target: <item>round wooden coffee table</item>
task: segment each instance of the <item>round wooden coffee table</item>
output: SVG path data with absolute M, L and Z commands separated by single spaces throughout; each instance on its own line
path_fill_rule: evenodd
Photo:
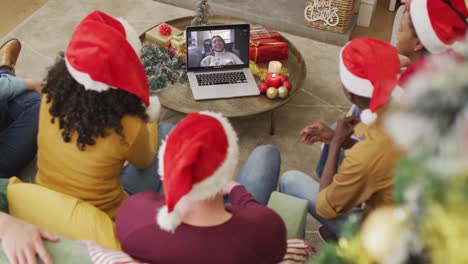
M 306 66 L 301 54 L 294 45 L 285 38 L 289 46 L 288 60 L 282 60 L 283 67 L 287 67 L 289 74 L 289 79 L 293 87 L 287 98 L 270 100 L 264 95 L 249 97 L 244 97 L 195 101 L 193 97 L 191 89 L 188 83 L 178 83 L 155 93 L 158 97 L 163 107 L 178 112 L 185 113 L 196 112 L 205 110 L 222 113 L 226 117 L 232 118 L 239 117 L 246 117 L 268 112 L 270 112 L 270 134 L 274 134 L 274 110 L 289 102 L 299 91 L 302 87 L 306 76 Z M 235 18 L 220 16 L 211 16 L 209 19 L 210 24 L 229 24 L 250 23 L 252 27 L 256 25 L 247 21 Z M 192 17 L 185 17 L 165 22 L 174 27 L 184 30 L 191 23 Z M 260 63 L 259 66 L 267 66 L 267 63 Z M 140 37 L 144 42 L 144 32 Z M 257 84 L 261 81 L 256 78 Z

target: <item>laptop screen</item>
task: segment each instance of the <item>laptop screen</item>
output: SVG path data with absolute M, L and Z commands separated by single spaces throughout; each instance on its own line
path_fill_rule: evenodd
M 187 71 L 210 69 L 244 68 L 249 66 L 249 45 L 250 29 L 249 24 L 237 24 L 235 25 L 223 25 L 196 27 L 188 27 L 186 32 L 187 48 Z

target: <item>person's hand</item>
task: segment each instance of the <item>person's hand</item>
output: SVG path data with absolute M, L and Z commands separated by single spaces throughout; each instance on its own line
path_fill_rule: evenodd
M 331 143 L 341 145 L 348 140 L 353 133 L 354 132 L 354 128 L 360 121 L 359 117 L 353 116 L 349 116 L 339 120 L 338 120 L 336 129 L 333 136 L 332 141 Z
M 8 216 L 9 219 L 6 222 L 6 227 L 1 235 L 2 241 L 2 247 L 4 252 L 7 257 L 10 264 L 37 264 L 36 256 L 37 254 L 44 264 L 53 264 L 52 260 L 45 248 L 42 239 L 56 242 L 60 239 L 57 236 L 36 226 L 15 218 Z
M 305 128 L 300 131 L 300 136 L 302 140 L 303 143 L 308 144 L 312 144 L 316 142 L 320 142 L 328 144 L 330 143 L 333 137 L 334 133 L 334 131 L 323 123 L 315 123 L 305 127 Z
M 225 195 L 229 194 L 234 187 L 241 185 L 240 183 L 233 181 L 230 182 L 224 186 L 223 190 L 222 190 L 224 195 Z
M 400 61 L 401 67 L 407 67 L 411 64 L 411 60 L 407 57 L 405 56 L 401 56 L 399 57 Z
M 26 81 L 26 85 L 28 90 L 35 91 L 40 94 L 42 93 L 42 89 L 44 88 L 44 84 L 41 82 L 37 80 L 26 78 L 25 81 Z

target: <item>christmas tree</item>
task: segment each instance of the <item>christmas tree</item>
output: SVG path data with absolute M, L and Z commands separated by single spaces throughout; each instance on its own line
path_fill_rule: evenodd
M 208 0 L 200 0 L 196 5 L 196 9 L 194 17 L 191 24 L 193 26 L 204 26 L 208 24 L 208 20 L 209 10 Z
M 460 52 L 465 59 L 460 62 L 453 54 L 428 60 L 425 67 L 410 83 L 401 106 L 385 121 L 386 127 L 397 145 L 408 154 L 398 164 L 394 188 L 395 206 L 378 209 L 370 215 L 360 227 L 356 220 L 349 222 L 337 244 L 328 244 L 315 259 L 315 263 L 344 263 L 348 264 L 375 263 L 440 263 L 449 264 L 468 263 L 468 181 L 468 47 L 466 43 Z
M 181 58 L 177 56 L 172 57 L 167 50 L 161 50 L 158 46 L 151 44 L 144 44 L 141 55 L 141 60 L 147 75 L 150 88 L 152 91 L 156 91 L 166 87 L 170 84 L 176 83 L 177 81 L 184 82 L 188 81 L 187 75 L 185 69 L 185 61 Z

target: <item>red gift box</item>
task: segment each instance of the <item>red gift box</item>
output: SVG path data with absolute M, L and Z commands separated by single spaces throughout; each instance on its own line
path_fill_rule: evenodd
M 274 39 L 278 41 L 284 41 L 283 39 L 278 32 L 274 31 L 271 27 L 260 27 L 256 28 L 252 28 L 250 31 L 250 40 L 253 41 L 259 41 L 263 39 Z
M 256 62 L 264 62 L 274 60 L 282 60 L 288 58 L 288 43 L 281 38 L 281 40 L 275 39 L 262 39 L 255 41 L 250 40 L 249 54 L 250 52 L 250 60 Z

